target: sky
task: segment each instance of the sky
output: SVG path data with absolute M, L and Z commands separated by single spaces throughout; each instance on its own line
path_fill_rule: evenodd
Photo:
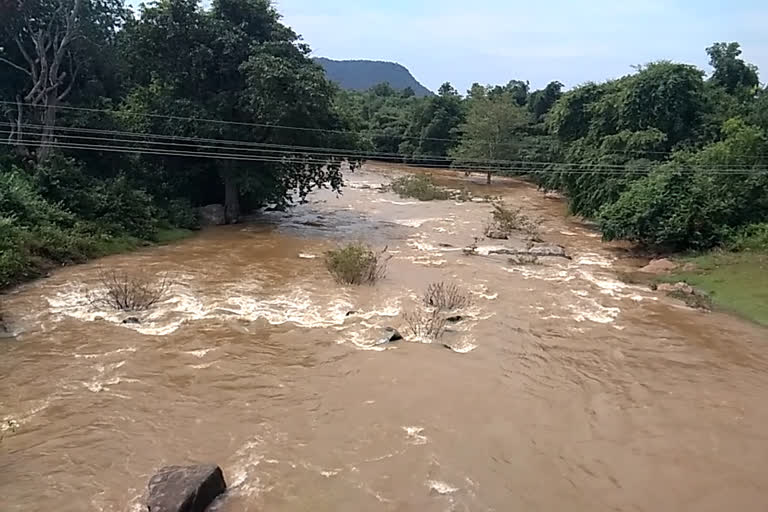
M 472 83 L 499 84 L 514 79 L 528 80 L 533 88 L 541 88 L 556 79 L 570 87 L 589 81 L 601 81 L 632 73 L 632 66 L 662 59 L 693 64 L 709 72 L 708 59 L 705 49 L 716 41 L 739 41 L 742 46 L 744 59 L 765 70 L 761 82 L 768 82 L 768 0 L 474 0 L 273 0 L 285 23 L 290 26 L 313 48 L 313 55 L 338 59 L 367 59 L 393 61 L 405 65 L 419 81 L 434 91 L 447 80 L 460 91 L 466 91 Z

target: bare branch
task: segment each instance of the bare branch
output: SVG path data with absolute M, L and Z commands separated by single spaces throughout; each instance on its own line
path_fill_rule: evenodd
M 9 60 L 2 57 L 0 57 L 0 62 L 2 62 L 26 74 L 31 77 L 32 77 L 32 73 L 28 70 L 16 64 Z
M 60 101 L 64 100 L 70 93 L 76 81 L 80 70 L 80 66 L 76 66 L 73 73 L 71 73 L 72 77 L 69 84 L 65 90 L 58 96 L 57 100 Z M 62 80 L 63 80 L 65 75 L 62 75 Z M 71 61 L 70 64 L 71 67 Z

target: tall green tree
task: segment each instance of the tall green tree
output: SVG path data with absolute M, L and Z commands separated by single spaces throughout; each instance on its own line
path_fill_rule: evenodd
M 714 44 L 706 50 L 710 58 L 710 64 L 714 69 L 711 79 L 713 83 L 722 87 L 730 94 L 742 93 L 747 95 L 754 94 L 759 86 L 759 77 L 757 68 L 753 65 L 746 63 L 743 59 L 739 58 L 742 53 L 740 44 L 736 42 L 719 42 Z

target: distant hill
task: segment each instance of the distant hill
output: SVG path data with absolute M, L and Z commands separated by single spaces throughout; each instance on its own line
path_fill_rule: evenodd
M 325 58 L 313 59 L 324 68 L 329 79 L 344 89 L 349 90 L 364 91 L 381 83 L 389 83 L 395 90 L 402 90 L 411 87 L 418 98 L 434 94 L 417 81 L 405 67 L 397 63 L 365 60 L 357 60 L 337 61 Z

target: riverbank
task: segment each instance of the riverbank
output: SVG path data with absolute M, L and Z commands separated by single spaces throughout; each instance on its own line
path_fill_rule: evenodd
M 15 247 L 0 254 L 0 291 L 45 275 L 53 269 L 64 266 L 84 263 L 91 260 L 111 255 L 130 252 L 143 247 L 168 244 L 191 237 L 196 231 L 188 229 L 172 227 L 158 228 L 147 240 L 131 236 L 112 236 L 99 238 L 89 237 L 78 237 L 77 233 L 66 233 L 66 245 L 56 245 L 62 240 L 48 240 L 38 237 L 30 237 L 27 246 L 22 249 Z
M 685 282 L 709 294 L 714 305 L 718 308 L 749 319 L 762 325 L 768 326 L 768 250 L 750 250 L 741 252 L 715 251 L 698 255 L 678 258 L 682 269 L 660 279 L 664 282 Z

